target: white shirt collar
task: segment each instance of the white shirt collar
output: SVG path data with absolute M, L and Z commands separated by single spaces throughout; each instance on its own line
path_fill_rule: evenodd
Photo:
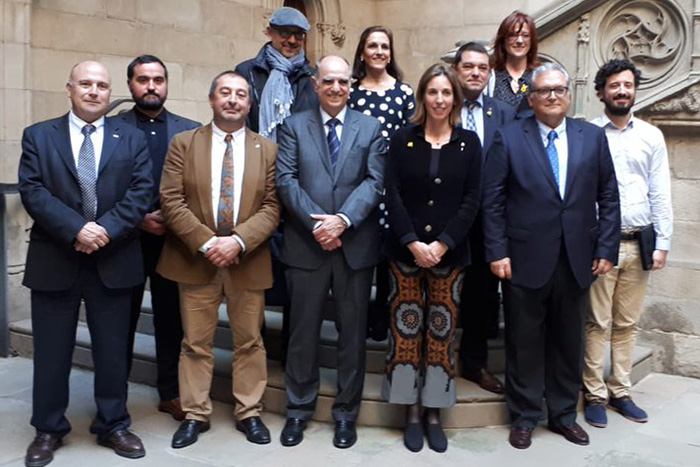
M 71 109 L 69 115 L 69 124 L 80 133 L 82 132 L 82 128 L 88 123 L 79 118 Z M 100 129 L 104 126 L 105 118 L 103 115 L 96 120 L 90 123 L 96 128 L 96 131 Z
M 217 139 L 224 140 L 228 133 L 217 127 L 213 120 L 211 124 L 213 133 Z M 240 129 L 232 133 L 233 141 L 237 141 L 245 135 L 245 124 Z
M 619 128 L 613 123 L 605 112 L 603 112 L 599 120 L 602 122 L 602 127 L 605 128 L 609 127 L 615 129 L 623 130 L 628 127 L 633 128 L 634 126 L 634 122 L 636 119 L 633 113 L 630 113 L 630 117 L 625 126 L 621 129 Z
M 346 106 L 334 117 L 339 120 L 341 125 L 343 125 L 347 111 L 347 106 Z M 329 119 L 333 118 L 328 113 L 324 111 L 322 107 L 320 109 L 321 118 L 324 125 L 326 125 Z
M 552 128 L 547 125 L 536 119 L 537 124 L 542 138 L 546 141 L 548 133 L 553 130 L 557 133 L 558 138 L 561 138 L 562 134 L 565 134 L 566 130 L 566 118 L 564 118 L 561 124 L 555 128 Z

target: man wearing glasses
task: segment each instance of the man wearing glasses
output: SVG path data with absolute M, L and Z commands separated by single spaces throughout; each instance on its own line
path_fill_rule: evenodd
M 581 386 L 584 318 L 588 307 L 588 289 L 596 276 L 605 274 L 617 261 L 620 233 L 619 197 L 613 164 L 604 130 L 591 124 L 565 118 L 571 102 L 568 73 L 557 64 L 549 63 L 534 69 L 527 98 L 534 112 L 532 117 L 515 121 L 497 132 L 487 158 L 484 177 L 483 213 L 486 254 L 492 272 L 503 281 L 506 341 L 506 398 L 511 418 L 510 444 L 519 450 L 530 447 L 532 432 L 542 415 L 542 395 L 546 400 L 549 429 L 577 445 L 588 445 L 588 435 L 576 422 L 576 407 Z
M 305 46 L 306 34 L 310 26 L 308 20 L 299 10 L 289 7 L 281 7 L 273 12 L 265 33 L 270 39 L 260 50 L 255 58 L 242 62 L 234 70 L 245 77 L 253 89 L 252 105 L 248 118 L 248 128 L 276 142 L 276 131 L 279 124 L 293 113 L 318 107 L 319 104 L 311 82 L 314 71 L 305 55 Z

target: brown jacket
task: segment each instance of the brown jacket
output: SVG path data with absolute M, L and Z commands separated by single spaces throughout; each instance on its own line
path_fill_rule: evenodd
M 164 165 L 160 191 L 162 212 L 169 229 L 164 248 L 160 256 L 157 272 L 168 279 L 187 284 L 202 285 L 211 281 L 218 270 L 198 249 L 215 234 L 215 224 L 211 193 L 211 150 L 212 128 L 208 125 L 175 135 L 170 144 Z M 261 290 L 272 286 L 271 263 L 267 240 L 277 227 L 280 216 L 280 207 L 275 188 L 275 163 L 277 147 L 274 143 L 251 131 L 246 128 L 245 151 L 245 164 L 239 215 L 234 231 L 245 242 L 246 250 L 240 257 L 240 263 L 228 267 L 233 280 L 250 290 Z

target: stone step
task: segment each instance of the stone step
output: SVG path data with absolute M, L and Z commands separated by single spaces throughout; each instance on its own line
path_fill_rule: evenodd
M 484 391 L 471 382 L 457 378 L 457 405 L 443 412 L 443 426 L 451 428 L 502 425 L 507 423 L 507 413 L 503 397 Z M 404 422 L 404 410 L 401 406 L 389 404 L 381 399 L 382 373 L 367 373 L 365 382 L 362 407 L 358 424 L 373 426 L 402 427 Z M 149 334 L 136 333 L 134 359 L 130 380 L 155 386 L 156 376 L 154 338 Z M 231 387 L 231 353 L 229 349 L 214 348 L 214 375 L 211 392 L 213 399 L 232 404 Z M 286 401 L 283 369 L 279 362 L 268 359 L 268 384 L 264 397 L 266 410 L 276 413 L 284 413 Z M 332 368 L 320 368 L 321 382 L 317 408 L 313 418 L 319 421 L 332 421 L 331 408 L 335 391 L 336 371 Z M 32 332 L 30 319 L 12 323 L 10 331 L 10 345 L 14 352 L 26 357 L 32 357 Z M 73 358 L 74 365 L 91 369 L 90 338 L 86 324 L 80 321 L 76 335 L 76 346 Z M 652 351 L 647 348 L 638 345 L 633 353 L 634 363 L 631 382 L 636 383 L 652 371 Z M 606 361 L 606 375 L 610 365 Z
M 273 360 L 282 360 L 282 312 L 281 307 L 268 307 L 265 311 L 265 324 L 264 339 L 268 357 Z M 333 319 L 325 319 L 321 326 L 320 345 L 318 356 L 320 367 L 337 368 L 337 350 L 336 346 L 338 335 Z M 385 366 L 385 358 L 388 340 L 378 342 L 367 338 L 366 345 L 366 368 L 369 373 L 383 373 Z M 218 323 L 214 338 L 214 347 L 232 350 L 232 338 L 225 303 L 219 307 Z M 499 338 L 488 341 L 489 347 L 488 364 L 490 372 L 501 373 L 505 372 L 505 353 L 503 347 L 503 340 Z M 145 292 L 141 315 L 137 327 L 137 332 L 152 335 L 154 331 L 150 294 Z M 458 328 L 455 343 L 455 356 L 458 349 L 462 330 Z

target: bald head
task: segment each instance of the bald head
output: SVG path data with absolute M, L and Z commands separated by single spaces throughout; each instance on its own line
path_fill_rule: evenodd
M 335 117 L 346 105 L 348 98 L 350 83 L 350 70 L 349 63 L 343 58 L 338 56 L 330 55 L 322 58 L 317 62 L 317 68 L 315 76 L 313 78 L 314 88 L 318 96 L 322 109 L 331 116 Z
M 88 124 L 100 118 L 106 111 L 108 105 L 111 92 L 111 78 L 109 73 L 105 66 L 98 62 L 92 61 L 86 61 L 75 64 L 71 70 L 66 88 L 71 101 L 73 113 Z

